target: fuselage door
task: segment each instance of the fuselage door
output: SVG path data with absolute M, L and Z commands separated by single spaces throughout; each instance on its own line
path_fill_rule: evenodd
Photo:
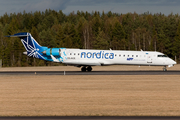
M 152 56 L 149 54 L 147 54 L 147 63 L 152 63 Z

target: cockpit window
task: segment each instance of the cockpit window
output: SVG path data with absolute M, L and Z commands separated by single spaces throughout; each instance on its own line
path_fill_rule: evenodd
M 158 57 L 169 57 L 166 55 L 158 55 Z

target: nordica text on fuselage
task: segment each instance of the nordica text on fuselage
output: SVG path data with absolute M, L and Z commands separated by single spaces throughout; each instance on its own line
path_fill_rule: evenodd
M 99 51 L 101 52 L 82 52 L 81 54 L 81 58 L 91 58 L 104 59 L 114 59 L 114 53 L 106 53 L 103 51 Z

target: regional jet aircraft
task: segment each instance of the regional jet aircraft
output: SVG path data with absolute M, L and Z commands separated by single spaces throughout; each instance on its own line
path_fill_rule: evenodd
M 172 67 L 176 62 L 168 57 L 162 53 L 158 52 L 146 51 L 134 51 L 114 50 L 100 50 L 84 49 L 80 49 L 60 48 L 50 48 L 39 45 L 35 39 L 34 39 L 30 33 L 25 32 L 21 33 L 18 33 L 13 35 L 5 36 L 8 37 L 19 37 L 26 50 L 27 51 L 22 53 L 28 56 L 36 58 L 49 61 L 56 62 L 61 62 L 68 65 L 73 65 L 77 67 L 82 67 L 81 71 L 85 72 L 86 71 L 92 71 L 92 66 L 116 65 L 128 65 L 149 66 L 164 66 L 162 71 L 167 71 L 167 66 Z

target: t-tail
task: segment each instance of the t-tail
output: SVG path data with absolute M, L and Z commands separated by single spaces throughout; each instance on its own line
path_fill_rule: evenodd
M 18 37 L 20 38 L 22 43 L 24 46 L 26 50 L 27 51 L 22 53 L 27 55 L 27 56 L 41 59 L 46 60 L 46 59 L 43 55 L 43 51 L 44 51 L 49 48 L 45 47 L 43 47 L 40 45 L 38 43 L 32 36 L 31 34 L 26 32 L 21 32 L 23 33 L 18 33 L 13 35 L 5 36 L 8 37 Z
M 27 56 L 36 58 L 49 61 L 56 62 L 62 62 L 67 59 L 67 56 L 65 52 L 66 48 L 50 48 L 39 45 L 37 41 L 33 38 L 31 34 L 27 32 L 21 32 L 23 33 L 18 33 L 13 35 L 5 36 L 8 37 L 19 37 L 26 50 L 27 51 L 22 53 L 26 55 L 27 55 Z

